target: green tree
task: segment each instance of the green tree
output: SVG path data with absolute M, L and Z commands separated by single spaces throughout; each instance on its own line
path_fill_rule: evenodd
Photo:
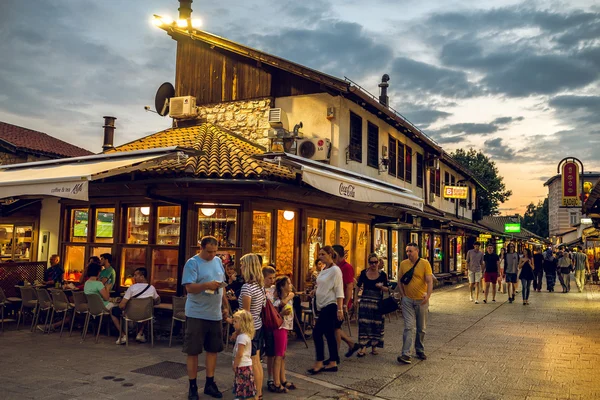
M 523 226 L 528 230 L 544 238 L 549 236 L 548 198 L 543 201 L 539 201 L 535 206 L 533 202 L 528 205 L 523 218 Z
M 494 162 L 482 152 L 471 149 L 468 152 L 463 149 L 459 149 L 450 155 L 458 162 L 473 172 L 476 178 L 486 187 L 487 191 L 481 190 L 477 190 L 477 199 L 478 209 L 481 210 L 483 216 L 490 215 L 499 215 L 499 205 L 505 202 L 512 195 L 512 191 L 506 189 L 505 185 Z

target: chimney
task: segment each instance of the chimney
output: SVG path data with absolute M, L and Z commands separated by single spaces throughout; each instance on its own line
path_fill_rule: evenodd
M 103 152 L 114 148 L 113 141 L 114 143 L 114 137 L 115 123 L 116 117 L 108 116 L 104 116 L 104 137 Z
M 191 4 L 194 0 L 179 0 L 180 6 L 178 9 L 179 11 L 179 19 L 190 20 L 191 20 L 191 14 L 193 10 L 191 8 Z
M 379 100 L 380 104 L 381 104 L 387 107 L 389 106 L 389 98 L 387 95 L 387 89 L 389 86 L 388 82 L 390 78 L 388 74 L 384 74 L 382 77 L 382 82 L 378 85 L 381 89 Z

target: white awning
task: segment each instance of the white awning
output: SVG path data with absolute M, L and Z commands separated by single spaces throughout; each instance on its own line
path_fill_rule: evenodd
M 389 203 L 409 206 L 422 211 L 424 203 L 422 199 L 406 189 L 397 187 L 397 189 L 390 185 L 379 184 L 355 178 L 341 174 L 305 165 L 301 165 L 302 181 L 313 187 L 329 194 L 351 200 L 369 203 Z
M 0 166 L 0 198 L 4 198 L 28 195 L 51 196 L 87 201 L 88 197 L 89 181 L 101 179 L 148 167 L 158 160 L 184 150 L 176 147 L 165 148 L 126 152 L 120 152 L 39 162 Z

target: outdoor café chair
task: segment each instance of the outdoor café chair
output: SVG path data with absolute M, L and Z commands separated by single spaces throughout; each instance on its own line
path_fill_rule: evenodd
M 153 347 L 154 337 L 154 324 L 153 320 L 154 300 L 151 296 L 146 298 L 131 298 L 127 303 L 123 318 L 127 327 L 129 321 L 140 323 L 148 321 L 150 322 L 150 327 L 151 347 Z M 126 333 L 126 346 L 128 346 L 128 336 L 127 329 L 125 329 Z
M 49 293 L 47 289 L 43 288 L 36 289 L 38 301 L 36 316 L 34 325 L 33 330 L 37 325 L 39 320 L 39 316 L 43 310 L 46 312 L 46 316 L 43 331 L 45 333 L 48 326 L 48 320 L 50 315 L 50 311 L 53 307 L 52 300 Z
M 106 315 L 110 315 L 109 309 L 107 310 L 101 297 L 97 294 L 86 294 L 87 302 L 89 310 L 88 311 L 84 328 L 83 340 L 85 340 L 89 324 L 90 316 L 94 318 L 99 317 L 99 322 L 95 342 L 96 344 L 98 341 L 99 335 L 102 324 L 103 316 Z M 110 336 L 110 326 L 108 323 L 107 328 L 107 335 Z M 109 322 L 110 324 L 110 317 Z
M 5 312 L 5 308 L 7 304 L 10 304 L 10 302 L 6 297 L 4 292 L 2 288 L 0 288 L 0 308 L 1 326 L 1 332 L 4 332 L 4 325 L 5 319 L 4 321 Z M 13 320 L 8 320 L 11 321 L 15 321 Z
M 72 309 L 72 306 L 63 290 L 57 289 L 52 289 L 51 291 L 53 307 L 52 313 L 50 318 L 51 324 L 54 320 L 55 313 L 64 313 L 61 326 L 60 337 L 62 337 L 64 326 L 68 311 Z M 73 317 L 74 320 L 74 314 Z
M 169 347 L 171 347 L 174 327 L 175 321 L 179 321 L 182 322 L 182 328 L 184 333 L 185 331 L 186 318 L 185 313 L 185 306 L 187 297 L 173 297 L 172 300 L 173 309 L 171 329 L 170 332 Z
M 32 314 L 32 318 L 31 331 L 33 331 L 34 324 L 35 320 L 34 314 L 36 313 L 37 306 L 38 304 L 37 295 L 34 288 L 31 286 L 20 286 L 21 300 L 21 307 L 19 311 L 19 315 L 17 321 L 17 329 L 18 331 L 21 318 L 23 316 L 23 322 L 25 321 L 24 312 L 28 309 Z
M 73 310 L 73 314 L 71 323 L 70 332 L 69 336 L 71 336 L 75 320 L 75 314 L 85 314 L 86 316 L 85 320 L 87 321 L 87 316 L 89 309 L 86 296 L 84 292 L 79 291 L 75 291 L 73 294 L 73 299 L 74 303 Z M 82 331 L 82 338 L 85 332 Z

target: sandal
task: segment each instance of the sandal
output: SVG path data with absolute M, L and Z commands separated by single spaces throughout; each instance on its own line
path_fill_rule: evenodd
M 349 348 L 349 350 L 345 353 L 345 357 L 348 358 L 350 357 L 357 351 L 361 348 L 359 344 L 357 343 L 355 343 L 353 347 Z
M 283 382 L 282 385 L 283 386 L 288 389 L 291 390 L 296 390 L 297 388 L 293 382 L 289 382 L 289 384 L 286 380 L 286 382 Z
M 379 355 L 379 352 L 376 350 L 372 350 L 371 353 L 373 355 Z
M 320 373 L 323 372 L 324 368 L 319 368 L 321 369 L 316 370 L 313 368 L 309 369 L 308 368 L 307 373 L 309 373 L 311 375 L 315 375 Z
M 270 392 L 275 393 L 276 391 L 276 386 L 274 384 L 274 380 L 273 382 L 272 380 L 267 382 L 267 390 Z
M 286 387 L 282 386 L 276 386 L 275 388 L 275 392 L 278 393 L 288 393 L 288 389 Z
M 366 355 L 366 351 L 365 353 L 364 349 L 362 349 L 357 352 L 357 357 L 360 358 L 365 357 Z

